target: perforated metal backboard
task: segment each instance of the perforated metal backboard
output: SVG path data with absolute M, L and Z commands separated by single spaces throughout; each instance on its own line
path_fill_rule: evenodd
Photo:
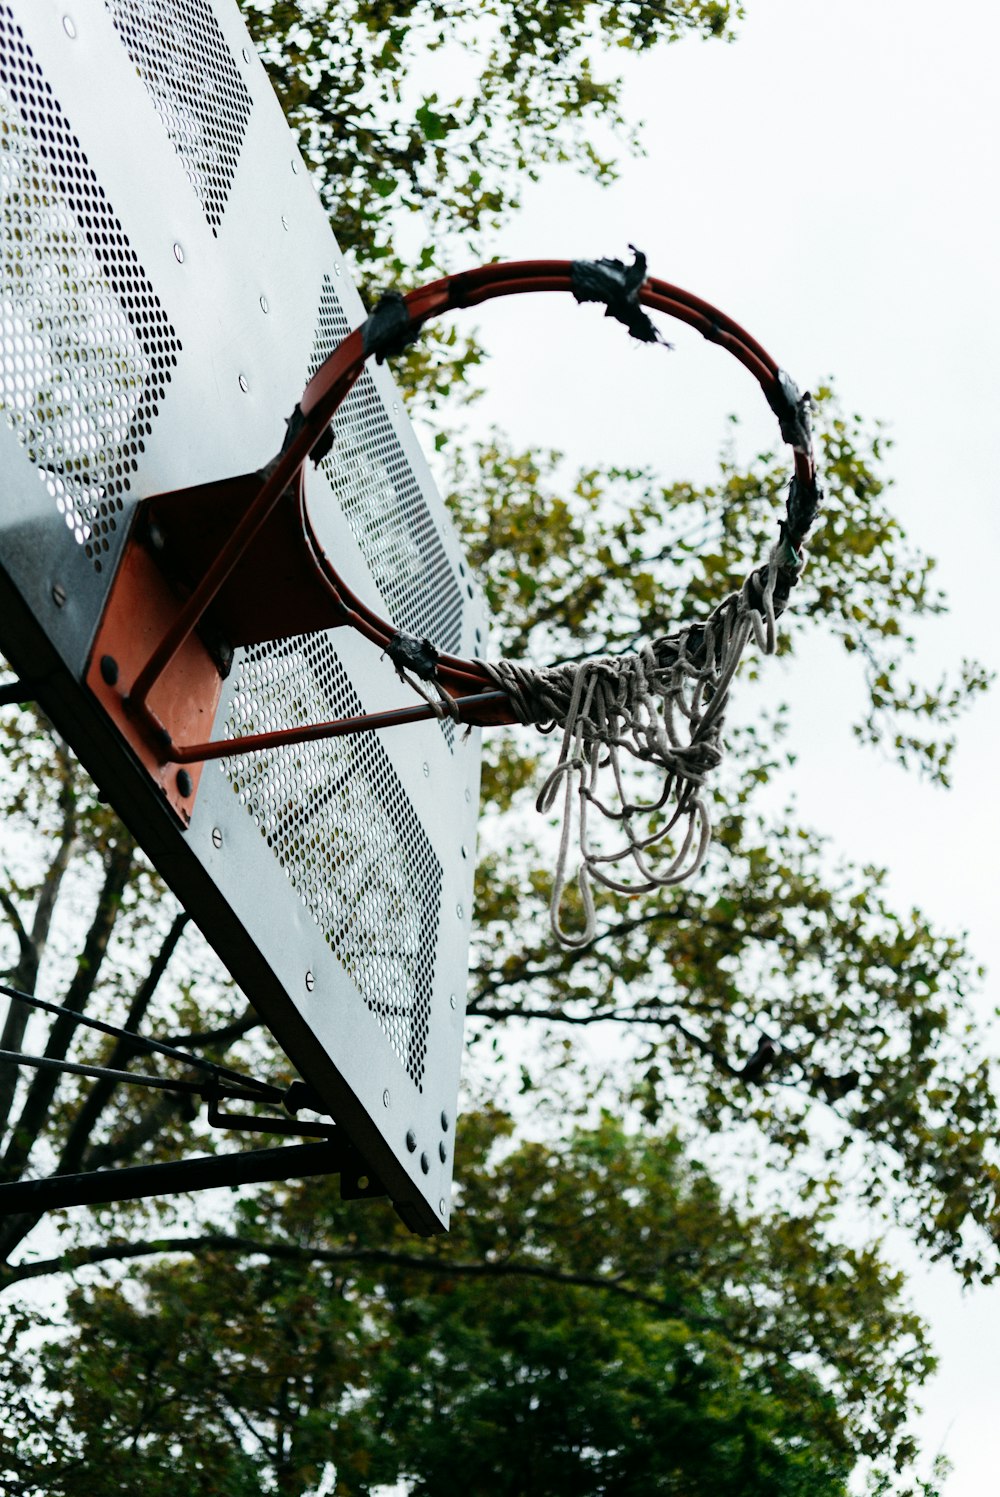
M 412 1223 L 433 1231 L 447 1225 L 465 995 L 479 769 L 478 738 L 437 722 L 222 760 L 204 767 L 187 825 L 128 748 L 85 683 L 94 640 L 137 504 L 150 497 L 253 471 L 274 456 L 309 374 L 366 314 L 233 0 L 0 0 L 0 647 L 43 703 L 298 1066 Z M 333 451 L 310 476 L 310 508 L 345 579 L 398 627 L 460 654 L 482 653 L 485 612 L 387 371 L 369 367 L 338 414 Z M 373 647 L 346 628 L 238 650 L 210 732 L 217 738 L 411 704 L 414 699 Z

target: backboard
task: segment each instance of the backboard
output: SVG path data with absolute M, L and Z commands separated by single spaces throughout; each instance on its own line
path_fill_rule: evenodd
M 200 769 L 186 798 L 131 750 L 93 679 L 93 648 L 140 501 L 251 472 L 273 458 L 309 375 L 366 314 L 233 0 L 0 0 L 0 646 L 198 924 L 297 1067 L 342 1125 L 411 1225 L 433 1232 L 448 1222 L 475 853 L 480 738 L 442 721 L 224 759 Z M 483 654 L 486 611 L 387 371 L 369 365 L 336 417 L 333 451 L 309 474 L 310 507 L 345 578 L 399 628 L 460 654 Z M 237 651 L 202 737 L 223 737 L 410 705 L 414 699 L 368 641 L 342 628 L 263 642 Z M 137 650 L 148 621 L 136 617 Z

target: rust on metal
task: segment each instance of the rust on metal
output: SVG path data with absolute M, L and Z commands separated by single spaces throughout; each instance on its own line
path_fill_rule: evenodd
M 127 699 L 130 687 L 158 641 L 177 614 L 178 600 L 155 561 L 142 544 L 130 543 L 112 587 L 91 654 L 86 683 L 184 824 L 189 822 L 202 767 L 194 762 L 188 770 L 190 794 L 182 795 L 177 776 L 178 762 L 147 714 L 134 713 Z M 198 635 L 190 634 L 177 653 L 172 669 L 158 680 L 152 702 L 156 718 L 174 742 L 183 743 L 209 736 L 221 694 L 222 679 L 215 661 Z M 115 663 L 116 673 L 101 663 L 108 659 Z M 115 675 L 115 685 L 106 678 Z

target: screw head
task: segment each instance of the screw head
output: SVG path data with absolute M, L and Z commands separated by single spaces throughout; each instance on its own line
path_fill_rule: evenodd
M 213 845 L 217 849 L 221 848 L 223 843 L 223 835 L 221 829 L 215 826 L 212 830 L 211 837 Z
M 390 1106 L 391 1098 L 390 1093 L 388 1089 L 384 1089 L 382 1095 L 383 1106 L 387 1108 Z
M 369 1178 L 365 1175 L 360 1175 L 357 1180 L 358 1189 L 363 1191 L 369 1189 Z
M 178 771 L 176 779 L 177 787 L 179 792 L 182 797 L 188 797 L 192 794 L 193 786 L 192 780 L 190 774 L 187 770 L 182 768 Z
M 65 604 L 67 600 L 67 594 L 64 586 L 60 583 L 56 583 L 52 585 L 51 594 L 52 600 L 56 607 L 62 608 Z
M 416 1150 L 416 1137 L 414 1131 L 411 1129 L 406 1132 L 406 1146 L 408 1151 L 412 1153 Z
M 315 978 L 313 973 L 311 970 L 307 970 L 305 977 L 305 985 L 307 990 L 311 992 L 314 990 L 315 984 Z
M 101 676 L 104 682 L 110 686 L 116 686 L 119 676 L 119 670 L 117 662 L 111 655 L 106 654 L 101 657 L 99 668 Z

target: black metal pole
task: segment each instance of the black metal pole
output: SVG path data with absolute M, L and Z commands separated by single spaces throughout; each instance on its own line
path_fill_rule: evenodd
M 357 1152 L 343 1141 L 328 1141 L 140 1166 L 0 1184 L 0 1217 L 20 1213 L 40 1214 L 53 1209 L 81 1205 L 95 1205 L 212 1188 L 333 1174 L 341 1174 L 341 1195 L 346 1199 L 385 1195 L 384 1188 L 367 1171 Z
M 137 1050 L 161 1054 L 201 1070 L 217 1078 L 225 1078 L 241 1086 L 253 1087 L 260 1092 L 262 1100 L 270 1100 L 280 1104 L 284 1101 L 285 1091 L 189 1052 L 92 1017 L 19 990 L 0 982 L 0 993 L 40 1011 L 50 1013 L 59 1018 L 69 1018 L 86 1027 L 126 1042 Z M 9 1052 L 1 1052 L 0 1059 L 16 1059 Z
M 0 1063 L 88 1077 L 201 1097 L 207 1093 L 212 1081 L 191 1081 L 75 1063 L 47 1056 L 35 1056 L 24 1053 L 0 1050 Z M 256 1102 L 268 1099 L 257 1089 L 259 1085 L 250 1078 L 247 1086 L 218 1088 L 222 1098 Z M 283 1094 L 278 1088 L 269 1088 L 280 1099 Z

